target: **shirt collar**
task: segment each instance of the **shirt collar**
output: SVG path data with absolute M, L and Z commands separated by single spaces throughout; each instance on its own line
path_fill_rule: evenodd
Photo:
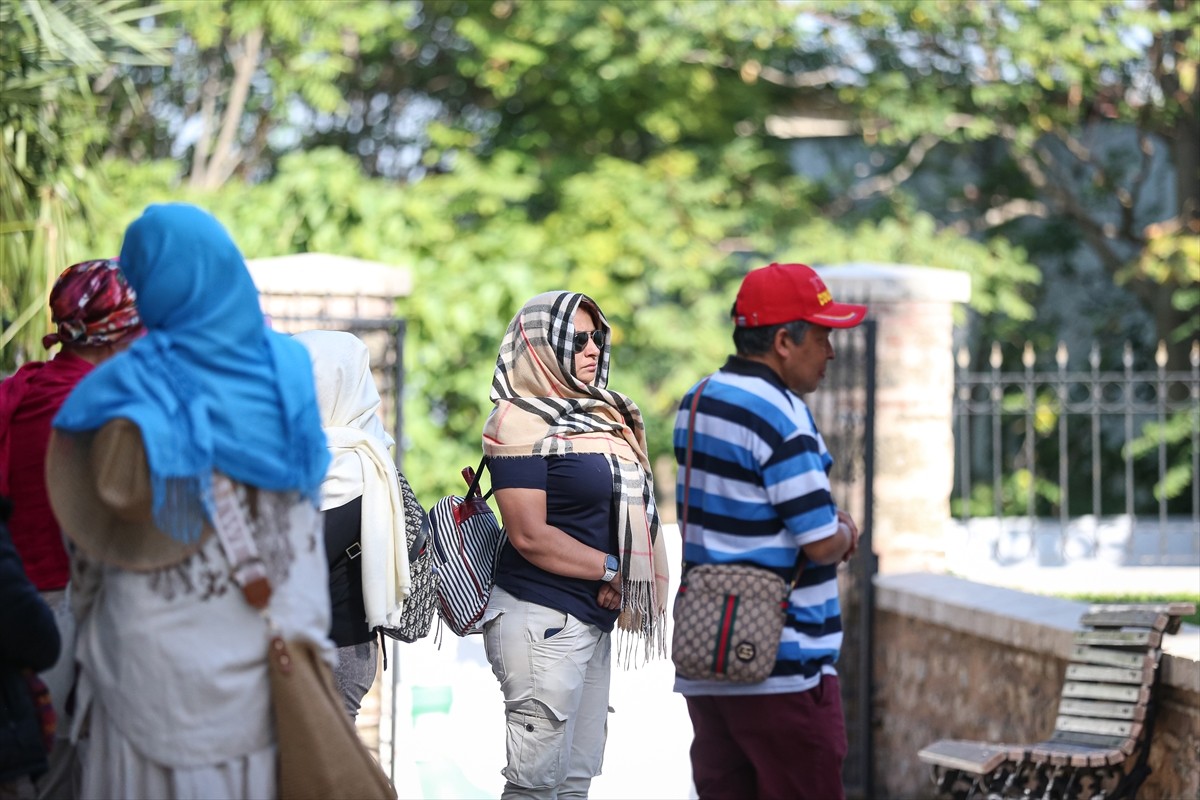
M 780 377 L 771 367 L 764 363 L 736 355 L 730 355 L 721 370 L 729 373 L 751 377 L 756 377 L 766 381 L 780 390 L 790 395 L 793 394 Z

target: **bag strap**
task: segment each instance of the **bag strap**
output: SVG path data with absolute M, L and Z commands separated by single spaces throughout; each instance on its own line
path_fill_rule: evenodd
M 238 496 L 230 478 L 220 473 L 214 473 L 212 483 L 215 509 L 214 528 L 232 567 L 232 576 L 241 589 L 244 597 L 251 606 L 260 611 L 266 610 L 272 590 L 264 563 L 259 555 L 251 533 L 251 524 L 246 507 Z
M 685 461 L 685 469 L 682 517 L 680 527 L 680 537 L 682 542 L 685 536 L 688 511 L 690 504 L 690 484 L 695 420 L 700 397 L 706 385 L 712 376 L 708 375 L 698 386 L 692 400 L 688 422 Z M 804 566 L 804 555 L 802 547 L 798 553 L 789 591 L 795 589 L 802 574 Z M 681 566 L 681 576 L 686 570 L 686 558 Z
M 478 468 L 473 470 L 471 467 L 464 467 L 461 473 L 468 485 L 468 490 L 463 500 L 470 500 L 474 495 L 485 501 L 492 496 L 493 490 L 491 489 L 485 494 L 480 494 L 479 482 L 485 466 L 489 462 L 489 458 L 485 453 L 482 457 Z
M 685 539 L 688 513 L 690 502 L 690 484 L 695 420 L 700 396 L 712 375 L 708 375 L 698 386 L 692 400 L 688 421 L 685 457 L 685 466 L 683 504 L 682 515 L 680 523 L 680 537 L 682 543 Z M 681 557 L 681 578 L 686 572 L 686 558 Z
M 680 529 L 681 540 L 685 537 L 688 512 L 690 504 L 690 483 L 694 430 L 696 414 L 700 397 L 712 375 L 708 375 L 698 386 L 692 400 L 688 422 L 685 461 L 685 472 L 683 501 L 683 510 Z

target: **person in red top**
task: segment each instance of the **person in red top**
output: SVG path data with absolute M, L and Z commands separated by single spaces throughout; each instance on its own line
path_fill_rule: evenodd
M 13 510 L 7 525 L 28 577 L 54 612 L 64 642 L 58 664 L 41 676 L 48 687 L 60 722 L 67 719 L 63 709 L 73 678 L 73 626 L 66 589 L 69 579 L 69 561 L 61 531 L 50 507 L 45 482 L 45 457 L 53 420 L 72 389 L 97 365 L 128 346 L 144 330 L 135 304 L 136 297 L 113 259 L 80 262 L 64 270 L 52 288 L 49 303 L 55 331 L 43 337 L 43 346 L 48 349 L 59 343 L 60 351 L 47 362 L 28 362 L 0 384 L 0 496 L 10 498 Z M 73 757 L 65 737 L 67 725 L 59 725 L 60 738 L 51 755 L 50 772 L 38 782 L 41 796 L 73 797 Z

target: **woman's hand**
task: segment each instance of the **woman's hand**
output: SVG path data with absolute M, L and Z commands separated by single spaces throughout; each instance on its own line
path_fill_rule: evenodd
M 598 604 L 605 609 L 614 610 L 620 610 L 621 603 L 620 574 L 613 581 L 603 584 L 598 593 L 597 600 Z

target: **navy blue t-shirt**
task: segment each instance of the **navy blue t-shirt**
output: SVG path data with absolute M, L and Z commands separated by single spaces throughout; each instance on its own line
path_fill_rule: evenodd
M 616 533 L 612 523 L 613 479 L 608 459 L 601 454 L 568 454 L 560 456 L 499 457 L 488 460 L 492 489 L 521 488 L 543 490 L 547 496 L 546 523 L 605 553 L 618 554 Z M 600 607 L 596 600 L 602 581 L 571 578 L 550 573 L 532 564 L 510 545 L 502 553 L 495 582 L 518 599 L 555 609 L 607 631 L 612 631 L 618 612 Z

